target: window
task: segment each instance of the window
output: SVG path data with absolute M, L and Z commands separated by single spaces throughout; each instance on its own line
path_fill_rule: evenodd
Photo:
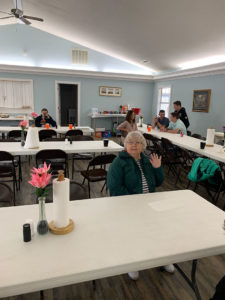
M 0 79 L 0 107 L 1 111 L 6 112 L 21 112 L 28 113 L 32 111 L 34 106 L 33 93 L 33 81 L 31 80 L 9 79 Z
M 169 114 L 170 99 L 171 97 L 171 87 L 162 87 L 164 88 L 159 88 L 158 95 L 158 100 L 157 113 L 161 110 L 165 110 L 165 114 L 167 118 Z

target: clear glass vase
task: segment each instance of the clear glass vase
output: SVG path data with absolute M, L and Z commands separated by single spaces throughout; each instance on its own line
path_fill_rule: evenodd
M 25 144 L 25 134 L 23 128 L 21 131 L 21 146 L 24 146 Z
M 39 221 L 37 225 L 37 231 L 40 235 L 44 235 L 44 234 L 48 233 L 49 227 L 48 228 L 48 223 L 46 218 L 45 209 L 45 197 L 40 197 L 38 198 L 39 204 Z

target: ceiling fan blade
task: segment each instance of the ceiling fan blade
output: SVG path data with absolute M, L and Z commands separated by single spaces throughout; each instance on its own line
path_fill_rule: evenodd
M 21 21 L 27 25 L 30 25 L 32 23 L 30 22 L 22 16 L 22 17 L 19 18 Z
M 1 17 L 0 19 L 6 19 L 14 17 L 15 16 L 10 16 L 6 17 Z
M 0 10 L 0 13 L 3 13 L 9 15 L 13 15 L 10 13 L 8 13 Z
M 24 18 L 34 20 L 43 22 L 44 20 L 41 18 L 35 17 L 24 15 L 23 16 Z

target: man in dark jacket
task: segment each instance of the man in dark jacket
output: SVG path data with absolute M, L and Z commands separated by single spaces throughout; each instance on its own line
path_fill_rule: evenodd
M 48 114 L 48 110 L 45 108 L 44 107 L 41 111 L 41 115 L 38 116 L 35 120 L 35 126 L 38 127 L 45 127 L 46 123 L 50 124 L 52 127 L 56 127 L 56 123 L 52 117 Z
M 174 107 L 175 113 L 176 111 L 179 115 L 180 120 L 184 123 L 186 128 L 188 128 L 190 124 L 189 121 L 186 111 L 184 107 L 181 107 L 181 101 L 175 101 L 174 103 L 173 101 Z

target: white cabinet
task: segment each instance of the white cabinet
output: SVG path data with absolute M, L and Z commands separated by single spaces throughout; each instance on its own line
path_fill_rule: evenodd
M 4 108 L 25 109 L 31 109 L 34 107 L 33 92 L 33 81 L 31 80 L 11 80 L 0 79 L 0 108 Z

